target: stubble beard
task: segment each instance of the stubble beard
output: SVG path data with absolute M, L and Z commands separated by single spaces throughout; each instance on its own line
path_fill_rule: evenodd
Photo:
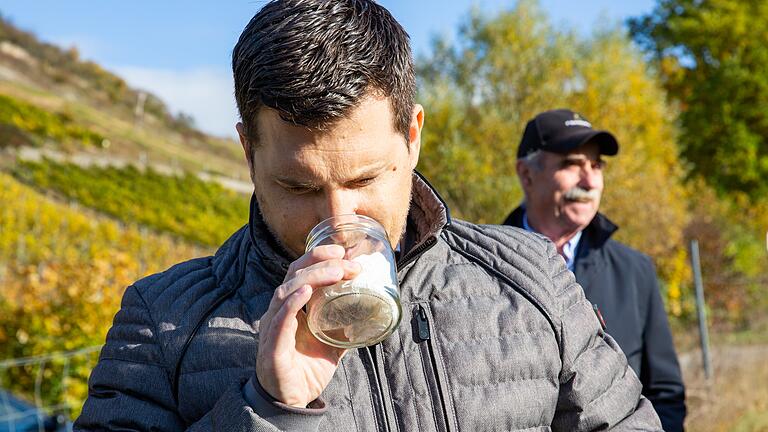
M 395 240 L 393 247 L 393 249 L 397 247 L 397 244 L 401 242 L 404 238 L 406 234 L 408 216 L 412 205 L 413 195 L 413 183 L 411 180 L 411 184 L 409 188 L 407 205 L 404 212 L 399 216 L 400 224 L 398 227 L 399 235 Z
M 280 250 L 278 252 L 285 254 L 287 258 L 294 260 L 300 257 L 302 253 L 298 253 L 290 248 L 288 244 L 274 228 L 270 220 L 271 219 L 270 214 L 269 207 L 266 203 L 266 199 L 261 194 L 258 187 L 254 187 L 254 192 L 258 206 L 258 210 L 264 225 L 274 241 Z

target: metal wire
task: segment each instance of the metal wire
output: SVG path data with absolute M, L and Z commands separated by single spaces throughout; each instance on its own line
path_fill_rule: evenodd
M 95 346 L 88 347 L 77 350 L 61 352 L 55 352 L 43 355 L 17 358 L 0 361 L 0 369 L 9 369 L 7 368 L 22 366 L 44 362 L 47 362 L 54 359 L 63 359 L 70 358 L 99 351 L 103 345 L 97 345 Z
M 100 351 L 103 345 L 97 345 L 76 350 L 56 352 L 43 355 L 9 359 L 0 361 L 0 371 L 33 365 L 38 367 L 34 383 L 34 408 L 23 411 L 15 412 L 10 403 L 9 396 L 6 392 L 0 390 L 0 405 L 4 409 L 5 415 L 0 416 L 0 424 L 5 424 L 10 432 L 16 432 L 16 421 L 34 415 L 37 421 L 37 432 L 44 432 L 46 413 L 54 413 L 58 410 L 70 408 L 68 403 L 45 405 L 42 396 L 42 388 L 45 377 L 45 370 L 47 366 L 53 367 L 57 361 L 63 360 L 62 378 L 61 387 L 63 394 L 67 391 L 72 358 L 91 354 Z M 4 387 L 4 380 L 5 374 L 0 374 L 0 388 Z

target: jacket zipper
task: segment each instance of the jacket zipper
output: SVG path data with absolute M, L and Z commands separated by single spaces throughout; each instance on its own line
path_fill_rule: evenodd
M 378 399 L 378 406 L 374 408 L 375 415 L 380 419 L 377 423 L 379 430 L 392 431 L 392 429 L 387 411 L 387 406 L 384 397 L 384 389 L 380 374 L 375 361 L 373 351 L 376 346 L 362 348 L 365 353 L 364 357 L 369 364 L 370 368 L 368 372 L 369 381 L 376 386 L 376 399 Z M 436 237 L 429 237 L 422 243 L 404 255 L 402 259 L 397 262 L 397 268 L 400 269 L 405 267 L 437 243 Z M 427 328 L 427 337 L 429 331 Z
M 445 382 L 441 379 L 440 366 L 438 363 L 434 345 L 431 337 L 431 333 L 428 315 L 424 306 L 419 304 L 415 316 L 417 327 L 417 334 L 421 342 L 426 342 L 429 359 L 434 377 L 437 384 L 437 396 L 441 407 L 446 431 L 452 430 L 448 408 L 445 398 Z
M 379 420 L 377 423 L 377 429 L 388 432 L 392 430 L 387 413 L 386 404 L 384 400 L 384 393 L 380 375 L 372 352 L 373 347 L 366 347 L 361 349 L 366 352 L 364 357 L 367 361 L 369 363 L 368 374 L 369 381 L 376 387 L 375 391 L 374 406 L 374 414 Z
M 408 252 L 402 259 L 397 262 L 397 266 L 398 270 L 405 267 L 437 243 L 437 239 L 434 237 L 429 237 L 422 243 L 413 249 Z

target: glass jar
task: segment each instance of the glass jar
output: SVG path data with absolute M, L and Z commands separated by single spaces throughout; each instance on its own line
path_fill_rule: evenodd
M 335 216 L 321 222 L 310 231 L 306 243 L 306 252 L 320 245 L 338 244 L 346 250 L 344 259 L 358 262 L 363 269 L 353 280 L 344 280 L 334 285 L 316 288 L 307 305 L 307 325 L 315 337 L 326 344 L 342 348 L 354 348 L 373 345 L 383 340 L 397 328 L 401 317 L 401 309 L 394 254 L 383 226 L 373 219 L 365 216 L 352 214 Z

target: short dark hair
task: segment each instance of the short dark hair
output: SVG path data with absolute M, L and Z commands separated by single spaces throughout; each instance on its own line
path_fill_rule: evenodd
M 412 55 L 407 33 L 386 9 L 371 0 L 274 0 L 265 5 L 248 23 L 234 48 L 232 61 L 236 101 L 248 139 L 256 138 L 255 120 L 262 106 L 275 109 L 285 121 L 319 130 L 329 127 L 356 107 L 366 95 L 373 94 L 389 97 L 394 115 L 395 129 L 407 137 L 416 89 Z

